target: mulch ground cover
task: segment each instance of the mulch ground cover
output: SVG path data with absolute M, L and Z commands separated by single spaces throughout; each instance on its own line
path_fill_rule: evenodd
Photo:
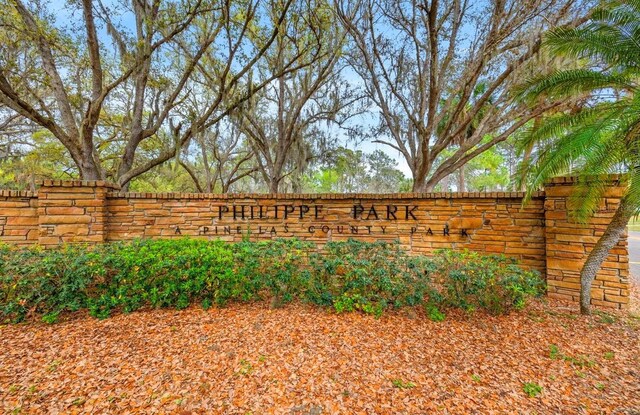
M 0 327 L 0 409 L 7 413 L 63 413 L 292 414 L 490 414 L 494 413 L 553 414 L 640 414 L 640 317 L 628 313 L 579 316 L 575 307 L 551 300 L 534 303 L 525 310 L 504 317 L 448 310 L 445 322 L 431 322 L 421 310 L 390 311 L 379 319 L 357 313 L 342 314 L 298 304 L 271 310 L 267 304 L 235 305 L 220 309 L 152 310 L 99 320 L 77 313 L 67 321 L 52 325 L 33 323 Z

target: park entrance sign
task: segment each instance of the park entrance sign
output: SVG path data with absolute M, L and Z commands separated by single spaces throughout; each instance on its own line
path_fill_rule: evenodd
M 65 243 L 97 243 L 145 238 L 195 237 L 238 241 L 245 237 L 253 240 L 294 237 L 315 242 L 319 247 L 328 241 L 352 238 L 369 241 L 396 240 L 411 253 L 427 255 L 438 249 L 472 250 L 515 257 L 526 267 L 539 270 L 547 278 L 549 296 L 575 301 L 579 299 L 579 272 L 589 252 L 612 218 L 625 188 L 613 176 L 601 208 L 587 224 L 576 223 L 569 215 L 567 209 L 575 184 L 573 178 L 557 178 L 523 206 L 524 194 L 519 192 L 461 193 L 347 194 L 271 194 L 121 193 L 115 185 L 99 181 L 43 181 L 37 193 L 0 190 L 0 241 L 18 245 L 40 244 L 47 247 Z M 593 304 L 614 308 L 625 308 L 629 298 L 627 239 L 625 235 L 611 253 L 593 284 L 592 297 Z
M 198 228 L 195 235 L 200 236 L 243 234 L 250 235 L 254 233 L 276 237 L 280 235 L 289 236 L 306 232 L 307 236 L 322 235 L 327 238 L 334 234 L 341 235 L 346 234 L 355 237 L 367 236 L 387 237 L 387 231 L 399 234 L 399 228 L 392 225 L 398 222 L 412 223 L 409 232 L 413 234 L 420 232 L 433 236 L 441 231 L 443 236 L 450 236 L 452 231 L 446 221 L 440 231 L 434 223 L 435 232 L 429 224 L 431 220 L 430 212 L 420 212 L 420 205 L 372 204 L 365 206 L 360 202 L 349 206 L 348 216 L 344 209 L 335 209 L 332 213 L 339 216 L 331 222 L 327 223 L 326 218 L 331 207 L 320 204 L 293 203 L 285 204 L 261 204 L 257 201 L 253 203 L 238 203 L 214 205 L 217 212 L 213 217 L 210 224 Z M 176 223 L 173 233 L 183 235 L 182 229 Z M 461 236 L 469 236 L 466 227 L 459 230 Z M 282 220 L 282 227 L 267 223 Z M 224 225 L 219 223 L 227 223 L 232 219 L 234 225 Z M 300 227 L 299 232 L 293 230 Z M 242 222 L 246 224 L 235 225 Z

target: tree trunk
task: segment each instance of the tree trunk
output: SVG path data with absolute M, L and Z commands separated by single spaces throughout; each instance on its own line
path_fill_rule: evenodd
M 422 176 L 423 177 L 417 177 L 414 173 L 413 181 L 412 192 L 418 192 L 418 193 L 431 191 L 431 189 L 427 190 L 427 182 L 426 177 Z
M 586 261 L 581 271 L 580 312 L 586 315 L 591 314 L 591 289 L 592 283 L 601 267 L 602 263 L 606 260 L 610 250 L 617 244 L 621 236 L 624 232 L 628 222 L 635 212 L 635 206 L 625 197 L 621 201 L 612 219 L 604 233 L 600 238 L 588 256 Z
M 124 153 L 120 161 L 120 164 L 118 168 L 117 175 L 118 179 L 131 170 L 133 166 L 135 150 L 130 149 L 128 145 L 125 149 Z M 128 187 L 128 183 L 122 185 Z
M 465 178 L 464 165 L 458 169 L 458 187 L 457 191 L 460 192 L 465 192 Z
M 533 149 L 533 143 L 532 143 L 526 146 L 521 163 L 524 165 L 526 165 L 531 157 L 531 156 Z M 527 189 L 527 182 L 526 171 L 522 171 L 520 179 L 520 191 L 525 192 Z
M 430 182 L 425 179 L 418 181 L 414 180 L 412 190 L 412 192 L 421 193 L 429 193 L 434 191 L 435 184 L 430 183 Z
M 271 178 L 269 181 L 268 186 L 269 184 L 269 192 L 270 194 L 274 194 L 278 193 L 279 187 L 280 179 L 276 178 Z
M 101 180 L 103 179 L 101 171 L 94 158 L 91 150 L 89 149 L 82 152 L 82 158 L 78 165 L 80 176 L 82 180 Z

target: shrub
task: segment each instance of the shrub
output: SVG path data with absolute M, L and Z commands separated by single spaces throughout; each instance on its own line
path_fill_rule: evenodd
M 425 310 L 429 319 L 434 322 L 441 322 L 445 320 L 446 316 L 433 302 L 429 302 L 425 304 Z
M 314 249 L 312 244 L 295 240 L 277 240 L 265 242 L 244 242 L 233 244 L 224 242 L 182 238 L 169 240 L 137 240 L 132 242 L 105 244 L 89 248 L 79 245 L 70 245 L 48 250 L 37 248 L 11 250 L 3 246 L 0 251 L 0 302 L 2 314 L 13 321 L 21 321 L 28 315 L 44 315 L 44 321 L 53 322 L 61 312 L 88 308 L 93 316 L 104 318 L 116 307 L 127 313 L 145 306 L 183 308 L 197 301 L 206 307 L 225 304 L 229 301 L 250 301 L 270 296 L 283 303 L 299 296 L 308 280 L 308 255 Z
M 538 272 L 525 270 L 518 265 L 515 259 L 499 255 L 482 255 L 476 252 L 443 250 L 437 252 L 435 258 L 435 277 L 441 288 L 440 292 L 445 303 L 451 306 L 471 310 L 478 308 L 483 308 L 494 314 L 506 313 L 513 309 L 521 309 L 529 298 L 541 295 L 544 291 L 544 283 Z
M 71 245 L 45 250 L 40 248 L 16 249 L 0 244 L 0 311 L 6 320 L 17 321 L 40 315 L 43 322 L 54 323 L 63 312 L 88 309 L 92 316 L 105 318 L 115 309 L 130 312 L 145 306 L 183 308 L 198 302 L 205 308 L 233 301 L 253 301 L 269 298 L 277 306 L 295 299 L 333 308 L 338 312 L 358 310 L 378 316 L 390 307 L 423 305 L 432 321 L 441 321 L 446 316 L 439 310 L 446 305 L 468 309 L 485 308 L 492 312 L 505 312 L 522 306 L 528 297 L 540 293 L 540 280 L 535 273 L 522 270 L 514 261 L 503 257 L 441 251 L 432 259 L 421 256 L 409 256 L 397 242 L 362 242 L 354 240 L 327 243 L 322 251 L 317 251 L 314 244 L 293 239 L 258 242 L 245 241 L 233 244 L 220 241 L 181 238 L 168 240 L 142 240 L 93 246 Z M 434 274 L 441 285 L 437 291 L 431 280 Z
M 254 242 L 245 241 L 233 244 L 236 280 L 238 279 L 238 288 L 245 287 L 251 287 L 247 290 L 245 289 L 241 296 L 243 300 L 250 300 L 258 297 L 259 292 L 263 292 L 272 298 L 273 304 L 278 306 L 291 301 L 296 297 L 303 298 L 310 279 L 309 260 L 316 248 L 313 243 L 301 241 L 296 239 L 275 239 L 270 241 Z
M 523 384 L 523 390 L 530 398 L 534 398 L 538 396 L 542 392 L 543 388 L 541 386 L 534 382 L 527 382 Z
M 9 250 L 4 248 L 0 260 L 0 306 L 3 314 L 14 320 L 20 321 L 30 314 L 35 315 L 46 314 L 50 320 L 62 311 L 74 311 L 87 307 L 89 298 L 96 285 L 104 276 L 105 270 L 101 263 L 101 257 L 98 251 L 88 251 L 85 246 L 77 245 L 73 246 L 69 245 L 55 250 L 45 250 L 38 248 Z
M 138 240 L 131 243 L 118 243 L 102 246 L 104 267 L 109 270 L 107 277 L 100 286 L 100 295 L 91 302 L 90 311 L 94 316 L 104 317 L 114 308 L 118 307 L 127 313 L 136 310 L 143 306 L 184 308 L 193 302 L 201 302 L 205 305 L 213 303 L 223 304 L 231 297 L 249 297 L 242 290 L 251 287 L 236 280 L 233 270 L 234 258 L 231 246 L 221 241 L 210 241 L 182 238 L 171 240 Z
M 429 274 L 433 266 L 429 259 L 419 256 L 409 257 L 406 251 L 401 248 L 398 242 L 390 243 L 381 241 L 370 243 L 350 239 L 343 242 L 329 242 L 324 247 L 323 254 L 314 258 L 310 284 L 306 297 L 313 303 L 333 306 L 338 312 L 359 310 L 378 316 L 388 307 L 414 306 L 422 303 L 429 288 Z

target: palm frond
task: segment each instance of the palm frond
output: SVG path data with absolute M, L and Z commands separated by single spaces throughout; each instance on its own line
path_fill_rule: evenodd
M 552 99 L 556 99 L 584 94 L 593 94 L 594 91 L 614 88 L 619 89 L 633 89 L 635 86 L 631 77 L 625 74 L 611 73 L 607 73 L 586 69 L 575 69 L 571 70 L 563 70 L 555 71 L 551 74 L 538 76 L 527 81 L 520 87 L 515 90 L 516 97 L 529 102 L 533 102 L 542 95 Z
M 599 7 L 593 10 L 590 17 L 594 20 L 602 22 L 607 22 L 613 26 L 625 26 L 638 24 L 640 16 L 640 1 L 636 0 L 627 0 L 623 1 L 611 2 L 610 7 Z
M 584 153 L 582 155 L 584 161 L 581 167 L 581 171 L 589 172 L 589 175 L 578 182 L 577 192 L 570 199 L 576 218 L 582 221 L 586 221 L 598 208 L 603 196 L 610 185 L 609 175 L 618 172 L 618 169 L 625 157 L 625 148 L 623 143 L 618 138 L 615 133 L 605 134 Z
M 640 0 L 605 1 L 601 6 L 593 11 L 588 22 L 576 28 L 561 27 L 552 30 L 545 36 L 544 47 L 552 53 L 571 57 L 584 64 L 581 69 L 559 70 L 529 80 L 516 90 L 517 98 L 532 105 L 542 99 L 553 100 L 571 99 L 582 103 L 582 107 L 545 117 L 536 129 L 529 125 L 522 130 L 520 148 L 534 148 L 533 158 L 519 165 L 519 172 L 529 185 L 529 194 L 555 176 L 567 173 L 570 167 L 576 168 L 572 173 L 580 178 L 575 195 L 570 199 L 576 219 L 585 220 L 596 211 L 610 182 L 609 174 L 622 172 L 629 185 L 625 198 L 640 209 Z
M 526 148 L 535 144 L 542 145 L 555 142 L 560 137 L 570 131 L 579 127 L 597 122 L 605 113 L 614 112 L 621 112 L 625 110 L 625 105 L 617 102 L 608 102 L 589 108 L 584 108 L 580 111 L 576 113 L 562 113 L 547 117 L 541 125 L 537 128 L 530 128 L 521 132 L 518 138 L 517 150 L 521 152 Z
M 630 170 L 626 175 L 628 178 L 628 186 L 626 196 L 633 206 L 637 206 L 636 215 L 640 215 L 640 166 Z
M 609 112 L 597 122 L 579 126 L 569 131 L 555 142 L 547 145 L 540 149 L 536 163 L 533 168 L 530 183 L 535 188 L 540 187 L 551 178 L 566 173 L 571 163 L 581 156 L 588 153 L 594 145 L 597 145 L 602 135 L 607 133 L 616 128 L 616 118 L 620 110 Z M 589 175 L 593 172 L 585 172 Z
M 546 35 L 544 44 L 552 53 L 577 58 L 585 58 L 611 65 L 629 65 L 638 66 L 640 57 L 636 54 L 640 49 L 631 42 L 627 42 L 620 34 L 618 29 L 601 30 L 599 25 L 586 26 L 577 28 L 560 27 L 549 31 Z

